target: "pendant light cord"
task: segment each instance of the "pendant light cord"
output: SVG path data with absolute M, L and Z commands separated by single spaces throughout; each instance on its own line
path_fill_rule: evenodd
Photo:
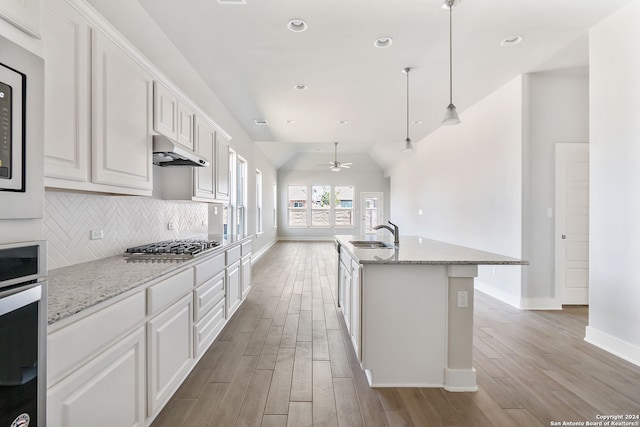
M 450 29 L 449 33 L 450 37 L 450 62 L 450 95 L 450 104 L 452 104 L 452 11 L 454 2 L 453 0 L 449 0 L 449 4 L 450 24 Z
M 410 142 L 409 133 L 409 73 L 411 69 L 412 68 L 405 68 L 405 70 L 407 77 L 406 82 L 407 92 L 407 104 L 406 109 L 407 113 L 406 122 L 406 140 Z

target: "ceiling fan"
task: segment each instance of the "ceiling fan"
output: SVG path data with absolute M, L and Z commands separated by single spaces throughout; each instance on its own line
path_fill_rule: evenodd
M 335 148 L 335 152 L 334 161 L 330 162 L 329 161 L 330 166 L 330 170 L 337 172 L 341 170 L 343 168 L 349 168 L 353 164 L 350 162 L 342 163 L 337 160 L 337 150 L 338 142 L 334 142 Z

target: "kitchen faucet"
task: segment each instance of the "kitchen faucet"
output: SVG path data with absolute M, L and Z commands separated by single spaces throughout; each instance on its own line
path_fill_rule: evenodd
M 393 228 L 393 229 L 387 225 L 378 225 L 373 227 L 372 229 L 374 230 L 378 230 L 383 228 L 388 230 L 393 234 L 394 238 L 394 245 L 398 246 L 399 244 L 399 230 L 398 226 L 390 221 L 387 222 L 394 227 Z

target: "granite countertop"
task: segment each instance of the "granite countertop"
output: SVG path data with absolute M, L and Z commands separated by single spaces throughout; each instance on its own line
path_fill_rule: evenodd
M 392 241 L 387 237 L 382 238 L 375 235 L 360 236 L 352 235 L 337 235 L 335 240 L 361 264 L 403 264 L 426 265 L 528 265 L 527 261 L 502 255 L 415 236 L 400 236 L 399 246 L 388 248 L 364 249 L 356 247 L 349 241 L 377 240 L 393 245 Z
M 122 254 L 97 260 L 55 269 L 48 271 L 48 321 L 49 325 L 102 302 L 188 266 L 220 253 L 231 247 L 249 240 L 251 236 L 243 237 L 227 237 L 209 235 L 209 240 L 221 241 L 222 245 L 193 258 L 168 261 L 159 261 L 151 262 L 125 258 Z

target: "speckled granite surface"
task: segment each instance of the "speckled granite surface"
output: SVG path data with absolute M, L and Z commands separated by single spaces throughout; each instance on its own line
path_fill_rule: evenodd
M 392 245 L 394 243 L 387 238 L 374 236 L 336 235 L 336 239 L 343 248 L 362 264 L 403 264 L 426 265 L 525 265 L 529 263 L 523 260 L 434 240 L 413 236 L 400 236 L 400 244 L 395 248 L 362 249 L 355 247 L 349 241 L 376 240 L 381 240 Z
M 245 238 L 213 239 L 223 242 L 223 245 L 201 256 L 189 260 L 173 261 L 144 262 L 128 260 L 123 256 L 115 256 L 51 270 L 48 273 L 48 321 L 49 325 L 116 296 L 168 274 L 175 270 L 189 265 L 198 263 L 205 259 L 222 252 L 229 248 L 248 241 L 250 237 Z

